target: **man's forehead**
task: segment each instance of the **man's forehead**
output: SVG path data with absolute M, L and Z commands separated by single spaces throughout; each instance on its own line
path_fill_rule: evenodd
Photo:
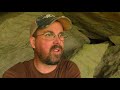
M 38 30 L 38 33 L 44 33 L 48 32 L 55 33 L 55 30 L 49 29 L 41 29 L 43 30 Z M 62 29 L 61 31 L 57 32 L 59 33 L 64 32 Z

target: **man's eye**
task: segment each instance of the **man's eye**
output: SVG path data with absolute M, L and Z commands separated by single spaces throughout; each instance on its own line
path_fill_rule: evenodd
M 48 32 L 43 35 L 50 37 L 48 36 L 53 36 L 53 34 L 49 32 Z
M 64 37 L 64 33 L 61 33 L 60 36 L 63 37 Z
M 60 37 L 66 38 L 68 36 L 64 33 L 62 33 L 61 32 Z

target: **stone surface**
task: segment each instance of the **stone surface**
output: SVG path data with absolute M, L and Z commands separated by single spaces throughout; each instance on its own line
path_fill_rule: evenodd
M 69 36 L 67 37 L 69 38 L 65 39 L 65 57 L 68 59 L 70 59 L 73 53 L 74 55 L 80 48 L 81 50 L 81 47 L 85 44 L 89 44 L 90 42 L 89 38 L 79 31 L 78 32 L 79 28 L 77 26 L 73 25 L 73 28 L 69 31 L 68 31 L 65 33 Z
M 99 78 L 120 78 L 120 45 L 115 45 L 117 46 L 112 46 L 108 48 L 103 57 L 101 61 L 98 65 L 95 70 L 94 77 Z
M 109 36 L 109 38 L 111 41 L 112 42 L 116 45 L 120 45 L 120 36 Z
M 93 78 L 94 73 L 96 66 L 100 63 L 101 59 L 103 56 L 105 52 L 106 51 L 109 44 L 107 43 L 102 43 L 100 44 L 84 44 L 82 49 L 78 51 L 75 55 L 71 57 L 71 61 L 75 62 L 78 66 L 79 69 L 81 73 L 81 77 L 84 78 Z
M 64 12 L 64 14 L 70 18 L 73 22 L 75 25 L 79 27 L 81 32 L 83 33 L 88 37 L 92 39 L 108 40 L 108 37 L 112 35 L 120 35 L 120 13 L 118 12 L 74 12 L 68 13 L 70 12 Z

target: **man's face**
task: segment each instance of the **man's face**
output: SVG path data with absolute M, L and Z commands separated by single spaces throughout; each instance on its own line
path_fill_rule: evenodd
M 60 40 L 61 39 L 57 36 L 62 34 L 60 33 L 63 33 L 63 29 L 62 25 L 58 22 L 54 22 L 54 23 L 47 27 L 47 28 L 40 30 L 38 30 L 37 35 L 38 35 L 35 39 L 35 52 L 39 58 L 41 62 L 42 62 L 48 65 L 55 65 L 59 63 L 57 62 L 59 62 L 61 58 L 63 53 L 64 43 L 64 39 Z M 56 35 L 55 38 L 51 39 L 48 37 L 52 34 L 51 33 L 54 35 Z M 46 38 L 47 37 L 49 38 Z

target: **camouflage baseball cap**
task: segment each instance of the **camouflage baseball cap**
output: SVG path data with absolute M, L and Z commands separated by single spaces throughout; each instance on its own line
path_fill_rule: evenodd
M 57 17 L 51 14 L 46 14 L 48 15 L 43 15 L 37 18 L 35 22 L 31 25 L 30 31 L 30 35 L 33 35 L 37 28 L 42 28 L 40 29 L 48 27 L 49 25 L 56 21 L 60 22 L 62 25 L 64 30 L 68 30 L 72 28 L 72 23 L 70 19 L 64 16 Z

